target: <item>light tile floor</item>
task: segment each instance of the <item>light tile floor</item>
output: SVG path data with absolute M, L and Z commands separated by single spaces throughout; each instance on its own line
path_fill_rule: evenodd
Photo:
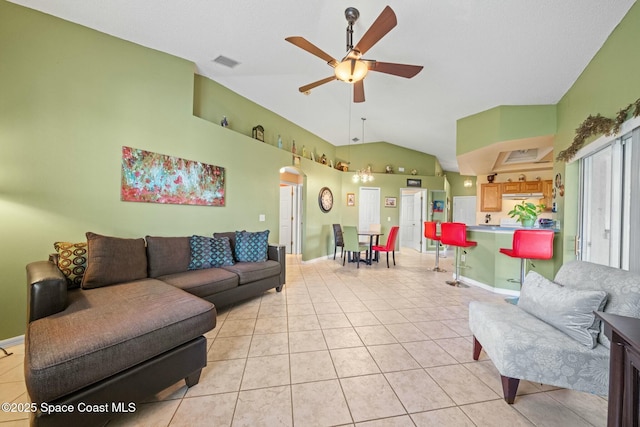
M 601 397 L 522 381 L 515 404 L 509 406 L 502 400 L 499 374 L 483 352 L 480 361 L 473 362 L 471 337 L 467 324 L 467 307 L 470 300 L 503 300 L 501 296 L 476 288 L 454 288 L 445 284 L 452 274 L 430 272 L 435 257 L 406 249 L 396 255 L 397 265 L 387 270 L 385 262 L 371 266 L 342 265 L 332 259 L 303 263 L 293 256 L 287 258 L 287 283 L 282 293 L 271 292 L 219 312 L 217 327 L 208 334 L 208 365 L 204 370 L 199 384 L 188 390 L 182 381 L 139 405 L 136 412 L 111 421 L 108 426 L 331 426 L 335 425 L 366 426 L 606 426 L 607 401 Z M 0 402 L 28 402 L 22 371 L 23 346 L 14 346 L 12 356 L 0 359 Z M 0 412 L 0 427 L 29 425 L 23 415 Z M 441 259 L 442 266 L 451 271 L 451 258 Z

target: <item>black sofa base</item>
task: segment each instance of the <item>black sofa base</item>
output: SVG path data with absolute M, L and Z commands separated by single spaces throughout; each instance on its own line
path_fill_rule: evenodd
M 52 426 L 58 427 L 77 426 L 102 426 L 120 413 L 128 410 L 134 412 L 137 403 L 185 378 L 188 388 L 198 383 L 202 368 L 206 366 L 206 355 L 207 347 L 205 338 L 201 336 L 195 339 L 113 376 L 48 404 L 51 410 L 51 405 L 69 405 L 75 410 L 71 413 L 59 412 L 46 414 L 39 411 L 31 415 L 31 425 L 47 427 Z M 83 408 L 87 405 L 99 405 L 98 409 L 105 412 L 80 412 L 78 408 Z M 40 408 L 45 405 L 41 403 Z
M 268 290 L 275 288 L 277 292 L 281 292 L 283 285 L 280 276 L 274 276 L 263 279 L 236 287 L 202 298 L 214 304 L 218 308 L 227 306 L 259 295 Z

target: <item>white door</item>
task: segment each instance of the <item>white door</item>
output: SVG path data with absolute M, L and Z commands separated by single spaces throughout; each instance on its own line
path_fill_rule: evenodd
M 409 191 L 403 190 L 402 195 L 400 209 L 400 219 L 399 223 L 400 229 L 399 234 L 401 247 L 408 247 L 418 251 L 422 251 L 423 236 L 422 231 L 422 223 L 424 218 L 426 190 L 414 191 Z
M 380 188 L 366 187 L 360 187 L 359 196 L 360 201 L 359 206 L 359 219 L 358 230 L 364 231 L 369 230 L 371 224 L 380 224 Z
M 476 196 L 453 196 L 453 222 L 460 222 L 464 223 L 468 226 L 476 225 Z
M 286 246 L 286 253 L 292 253 L 293 245 L 293 230 L 294 202 L 293 194 L 294 187 L 289 185 L 280 186 L 280 207 L 279 224 L 280 222 L 279 231 L 279 244 Z

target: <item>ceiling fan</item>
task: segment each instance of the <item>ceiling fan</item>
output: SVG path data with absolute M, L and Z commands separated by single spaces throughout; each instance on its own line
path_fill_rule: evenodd
M 412 78 L 422 70 L 423 66 L 382 62 L 374 60 L 363 59 L 362 56 L 391 30 L 397 25 L 396 15 L 390 7 L 386 6 L 378 17 L 357 44 L 353 47 L 353 25 L 359 17 L 359 12 L 355 7 L 350 7 L 345 10 L 345 16 L 348 23 L 347 30 L 347 54 L 342 60 L 338 61 L 316 46 L 302 37 L 297 36 L 287 37 L 285 40 L 306 51 L 326 61 L 334 70 L 334 75 L 300 87 L 299 92 L 307 93 L 314 88 L 334 80 L 340 80 L 354 85 L 354 102 L 365 102 L 363 79 L 370 70 L 407 78 Z

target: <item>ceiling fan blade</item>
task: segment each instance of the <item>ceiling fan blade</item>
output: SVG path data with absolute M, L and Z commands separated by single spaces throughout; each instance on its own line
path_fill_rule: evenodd
M 336 79 L 335 75 L 317 81 L 306 85 L 299 88 L 300 93 L 304 93 L 312 89 L 321 85 L 332 81 Z
M 354 83 L 354 103 L 360 103 L 365 101 L 364 88 L 363 80 L 360 80 Z
M 285 40 L 306 51 L 322 59 L 327 62 L 330 66 L 334 67 L 337 65 L 337 61 L 332 57 L 328 54 L 313 44 L 302 37 L 298 36 L 286 37 Z
M 367 31 L 354 48 L 362 54 L 364 54 L 393 28 L 397 25 L 397 21 L 396 16 L 392 9 L 387 5 L 382 12 Z
M 370 62 L 369 66 L 369 70 L 393 75 L 407 78 L 411 78 L 418 74 L 424 67 L 422 66 L 403 64 L 380 62 Z

